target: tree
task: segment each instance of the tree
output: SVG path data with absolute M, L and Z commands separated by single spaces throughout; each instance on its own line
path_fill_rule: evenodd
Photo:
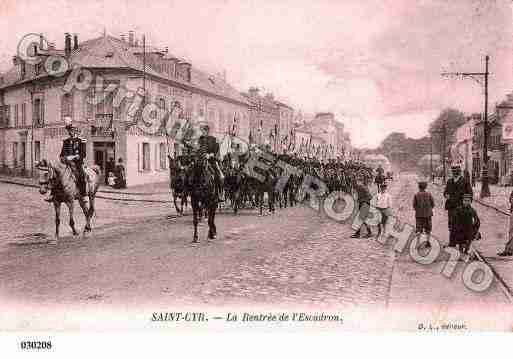
M 466 122 L 465 117 L 463 113 L 455 109 L 448 108 L 443 110 L 437 118 L 430 124 L 429 128 L 429 132 L 433 139 L 433 147 L 438 150 L 442 148 L 443 143 L 444 131 L 445 133 L 445 153 L 447 153 L 447 148 L 451 148 L 449 146 L 455 142 L 455 133 L 458 127 L 462 125 Z

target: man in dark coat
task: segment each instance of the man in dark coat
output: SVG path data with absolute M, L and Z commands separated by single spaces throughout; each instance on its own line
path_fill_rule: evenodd
M 211 168 L 214 172 L 214 175 L 218 189 L 219 197 L 219 201 L 222 202 L 224 201 L 224 175 L 220 167 L 219 162 L 219 144 L 217 143 L 217 139 L 213 136 L 209 135 L 209 131 L 210 129 L 207 123 L 200 124 L 201 135 L 198 139 L 199 152 L 203 155 L 206 156 Z
M 463 197 L 463 203 L 455 211 L 454 225 L 455 229 L 455 242 L 459 247 L 460 251 L 465 254 L 468 254 L 471 242 L 475 239 L 480 227 L 480 221 L 476 211 L 471 207 L 472 195 L 467 193 Z
M 78 136 L 79 132 L 79 129 L 73 126 L 71 122 L 71 118 L 67 117 L 65 120 L 65 127 L 68 132 L 69 137 L 64 140 L 63 143 L 60 154 L 60 161 L 70 166 L 76 178 L 78 188 L 82 197 L 86 196 L 86 175 L 83 166 L 86 155 L 86 140 Z M 45 201 L 52 202 L 54 197 L 53 196 L 53 192 L 47 200 Z
M 126 188 L 126 173 L 122 158 L 118 158 L 118 164 L 115 166 L 114 171 L 116 179 L 116 188 L 120 189 L 125 188 Z
M 463 205 L 463 198 L 464 194 L 468 194 L 472 195 L 473 193 L 471 184 L 461 175 L 461 169 L 458 165 L 451 168 L 453 177 L 448 180 L 444 192 L 444 196 L 446 199 L 445 208 L 448 212 L 449 243 L 449 247 L 456 247 L 456 232 L 455 223 L 456 209 Z
M 372 234 L 370 227 L 365 222 L 366 219 L 369 213 L 370 207 L 370 202 L 372 197 L 367 187 L 364 183 L 363 180 L 359 179 L 355 188 L 357 193 L 357 197 L 359 212 L 359 216 L 363 223 L 358 229 L 350 238 L 359 238 L 360 236 L 361 227 L 365 225 L 367 229 L 367 233 L 366 238 L 371 238 Z

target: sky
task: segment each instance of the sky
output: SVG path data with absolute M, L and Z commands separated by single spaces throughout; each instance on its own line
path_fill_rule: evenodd
M 228 81 L 242 92 L 254 85 L 305 113 L 332 111 L 351 134 L 353 146 L 375 148 L 391 132 L 400 131 L 413 138 L 425 136 L 429 124 L 443 108 L 450 106 L 468 113 L 484 111 L 484 86 L 474 79 L 441 76 L 441 72 L 484 72 L 484 55 L 490 55 L 490 73 L 489 91 L 491 108 L 513 90 L 513 59 L 512 0 L 310 0 L 200 1 L 155 0 L 149 1 L 127 0 L 91 1 L 49 0 L 42 1 L 16 0 L 0 0 L 0 32 L 4 35 L 0 45 L 0 71 L 9 68 L 19 40 L 27 33 L 42 33 L 59 47 L 63 45 L 65 32 L 78 33 L 79 40 L 101 36 L 104 30 L 115 37 L 134 29 L 138 38 L 145 34 L 148 44 L 156 46 L 168 46 L 171 53 L 191 61 L 194 66 L 213 73 L 226 71 Z

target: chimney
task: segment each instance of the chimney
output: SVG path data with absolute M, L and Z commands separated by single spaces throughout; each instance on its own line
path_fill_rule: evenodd
M 130 30 L 129 33 L 129 44 L 130 46 L 134 46 L 134 31 Z
M 55 50 L 55 43 L 51 42 L 52 43 L 48 43 L 48 50 Z
M 121 33 L 120 38 L 122 42 L 126 42 L 125 37 L 125 36 L 126 35 L 122 34 Z
M 76 33 L 73 35 L 74 45 L 73 43 L 73 48 L 74 50 L 78 50 L 79 48 L 78 39 L 78 35 Z
M 166 55 L 169 51 L 169 49 L 167 45 L 164 49 L 164 53 L 166 53 Z
M 68 57 L 70 56 L 71 52 L 71 36 L 69 33 L 65 33 L 65 46 L 64 51 L 65 49 L 65 56 Z
M 511 94 L 507 94 L 507 101 L 509 102 L 513 102 L 513 93 L 509 93 Z

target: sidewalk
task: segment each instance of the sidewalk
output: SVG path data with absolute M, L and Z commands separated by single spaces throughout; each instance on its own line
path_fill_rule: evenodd
M 126 189 L 117 189 L 101 184 L 98 193 L 101 195 L 96 197 L 100 198 L 131 201 L 164 202 L 171 201 L 171 193 L 169 187 L 169 183 L 166 182 L 162 183 L 154 183 L 134 186 Z M 38 179 L 22 177 L 16 177 L 5 175 L 0 175 L 0 183 L 6 183 L 19 185 L 29 187 L 38 187 Z
M 509 197 L 513 187 L 507 187 L 495 185 L 489 185 L 490 191 L 490 197 L 480 199 L 481 187 L 481 183 L 477 181 L 473 187 L 474 199 L 480 203 L 486 206 L 491 207 L 505 213 L 505 214 L 509 214 Z M 441 179 L 436 179 L 434 183 L 444 189 L 444 185 Z

